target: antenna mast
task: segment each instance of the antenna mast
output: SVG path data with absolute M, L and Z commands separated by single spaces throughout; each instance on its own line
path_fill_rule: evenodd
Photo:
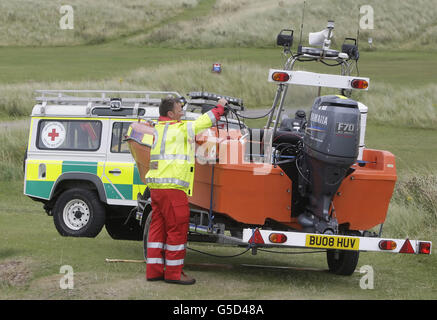
M 304 1 L 302 15 L 302 20 L 301 24 L 300 35 L 299 46 L 301 46 L 302 42 L 302 36 L 304 21 L 304 15 L 305 11 L 306 1 Z
M 360 10 L 358 7 L 357 22 L 357 34 L 356 43 L 358 49 L 359 46 L 359 39 L 360 23 Z

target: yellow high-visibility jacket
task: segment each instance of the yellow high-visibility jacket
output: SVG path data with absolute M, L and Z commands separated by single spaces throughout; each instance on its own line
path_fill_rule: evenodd
M 157 140 L 150 154 L 150 168 L 146 176 L 146 184 L 151 189 L 178 189 L 184 191 L 188 196 L 192 196 L 193 191 L 195 156 L 195 135 L 204 130 L 213 126 L 216 122 L 216 117 L 212 111 L 209 111 L 194 121 L 176 122 L 174 120 L 166 121 L 159 121 L 155 128 L 157 132 Z

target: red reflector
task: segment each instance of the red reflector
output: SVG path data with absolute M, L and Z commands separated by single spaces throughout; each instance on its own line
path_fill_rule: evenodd
M 356 89 L 367 89 L 368 87 L 368 82 L 365 80 L 357 79 L 353 79 L 351 83 L 351 86 Z
M 253 234 L 249 241 L 249 243 L 253 243 L 264 244 L 264 241 L 258 228 L 257 228 Z
M 406 240 L 399 252 L 402 253 L 415 253 L 415 251 L 412 246 L 409 240 L 407 238 Z
M 287 82 L 289 79 L 289 74 L 285 72 L 275 72 L 272 74 L 272 78 L 274 81 L 283 82 Z
M 424 254 L 430 254 L 431 252 L 431 243 L 429 242 L 419 242 L 419 253 Z
M 396 249 L 397 245 L 395 241 L 389 240 L 381 240 L 379 243 L 379 248 L 382 250 L 392 250 Z
M 287 241 L 287 238 L 285 234 L 279 233 L 271 233 L 269 237 L 270 242 L 275 243 L 283 243 Z

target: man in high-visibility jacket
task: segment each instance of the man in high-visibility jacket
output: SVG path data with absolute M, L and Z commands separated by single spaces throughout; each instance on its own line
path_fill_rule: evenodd
M 159 107 L 160 116 L 155 127 L 157 134 L 157 140 L 150 154 L 150 168 L 146 176 L 146 182 L 151 192 L 152 208 L 152 218 L 148 234 L 147 249 L 147 266 L 146 277 L 148 281 L 163 280 L 170 283 L 187 284 L 195 284 L 195 279 L 188 276 L 182 271 L 184 264 L 185 252 L 190 214 L 187 195 L 191 196 L 193 192 L 195 153 L 194 143 L 196 134 L 214 125 L 225 112 L 224 106 L 228 103 L 224 98 L 220 99 L 216 107 L 204 114 L 194 121 L 181 122 L 183 114 L 182 103 L 176 98 L 164 98 Z

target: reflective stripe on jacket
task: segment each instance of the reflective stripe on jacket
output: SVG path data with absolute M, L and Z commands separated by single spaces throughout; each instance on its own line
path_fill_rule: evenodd
M 194 121 L 181 122 L 169 121 L 159 121 L 155 128 L 157 132 L 158 139 L 151 151 L 150 156 L 150 168 L 146 176 L 146 180 L 147 186 L 151 189 L 176 189 L 183 190 L 188 196 L 192 196 L 194 177 L 195 153 L 195 137 L 199 132 L 212 126 L 216 123 L 216 117 L 213 111 L 209 111 Z

